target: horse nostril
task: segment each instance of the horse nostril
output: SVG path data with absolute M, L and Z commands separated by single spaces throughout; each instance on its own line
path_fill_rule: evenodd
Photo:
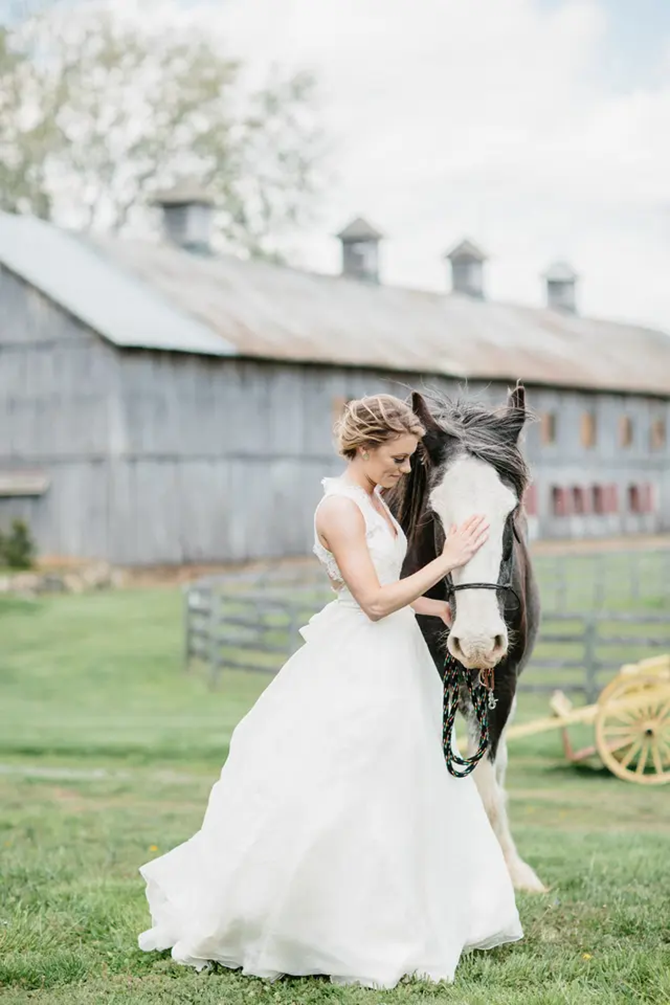
M 504 636 L 501 634 L 497 634 L 494 639 L 494 650 L 504 650 L 506 643 Z
M 455 655 L 461 654 L 462 650 L 461 651 L 460 641 L 458 637 L 454 636 L 452 631 L 450 636 L 450 640 L 452 649 Z

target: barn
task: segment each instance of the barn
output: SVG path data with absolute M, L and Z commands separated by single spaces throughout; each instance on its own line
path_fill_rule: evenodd
M 443 294 L 384 286 L 378 273 L 380 233 L 360 218 L 342 232 L 342 275 L 328 276 L 213 253 L 210 242 L 213 207 L 204 193 L 180 190 L 161 197 L 166 239 L 155 243 L 76 235 L 29 216 L 0 215 L 0 529 L 16 516 L 26 519 L 43 555 L 103 559 L 122 565 L 236 561 L 307 553 L 321 477 L 340 469 L 331 447 L 332 420 L 347 399 L 381 390 L 404 394 L 408 386 L 427 386 L 453 395 L 463 384 L 487 401 L 500 401 L 510 383 L 521 377 L 538 420 L 527 430 L 526 447 L 535 478 L 527 499 L 533 534 L 552 538 L 670 531 L 670 471 L 667 429 L 670 418 L 670 337 L 663 332 L 582 317 L 577 310 L 577 276 L 562 262 L 547 271 L 545 309 L 491 302 L 484 287 L 484 255 L 468 240 L 448 253 L 453 289 Z

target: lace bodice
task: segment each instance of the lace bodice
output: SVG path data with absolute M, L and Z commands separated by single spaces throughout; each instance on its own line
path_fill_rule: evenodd
M 399 580 L 407 543 L 404 533 L 393 517 L 377 489 L 377 496 L 382 506 L 387 510 L 398 535 L 394 536 L 388 521 L 374 506 L 367 492 L 361 487 L 349 481 L 344 477 L 323 479 L 324 497 L 335 494 L 351 498 L 359 507 L 365 520 L 367 546 L 380 582 L 383 585 Z M 342 588 L 343 584 L 342 577 L 335 558 L 320 542 L 316 529 L 316 513 L 315 516 L 315 541 L 313 551 L 325 568 L 329 577 L 336 588 Z

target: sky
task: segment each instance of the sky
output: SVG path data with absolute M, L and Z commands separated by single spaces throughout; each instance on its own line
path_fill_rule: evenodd
M 353 216 L 364 215 L 387 236 L 382 246 L 382 280 L 389 284 L 439 290 L 449 288 L 444 253 L 466 235 L 489 253 L 486 280 L 489 298 L 537 305 L 543 302 L 542 272 L 554 259 L 568 260 L 580 274 L 579 303 L 582 313 L 670 328 L 670 0 L 115 0 L 129 7 L 155 2 L 164 17 L 201 17 L 223 38 L 230 53 L 246 60 L 252 76 L 263 77 L 271 64 L 314 71 L 320 84 L 319 118 L 330 144 L 328 175 L 314 224 L 294 237 L 290 250 L 296 265 L 331 273 L 339 269 L 339 246 L 334 236 Z
M 487 290 L 491 298 L 540 305 L 544 296 L 540 274 L 554 259 L 567 259 L 580 275 L 579 295 L 581 312 L 670 328 L 670 0 L 300 0 L 226 0 L 214 8 L 234 50 L 260 68 L 272 62 L 313 69 L 320 81 L 322 120 L 332 144 L 330 179 L 315 226 L 295 242 L 298 260 L 307 267 L 336 272 L 340 259 L 334 235 L 353 216 L 361 213 L 386 234 L 382 260 L 384 283 L 445 290 L 449 281 L 442 254 L 467 234 L 488 253 Z

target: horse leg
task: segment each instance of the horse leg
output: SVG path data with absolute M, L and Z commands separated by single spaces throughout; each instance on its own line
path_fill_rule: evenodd
M 479 763 L 472 774 L 489 820 L 501 847 L 513 884 L 516 889 L 539 893 L 546 892 L 546 888 L 530 865 L 523 860 L 519 854 L 512 836 L 507 811 L 507 797 L 504 787 L 504 783 L 508 759 L 507 748 L 503 731 L 498 743 L 494 762 L 486 755 Z M 471 753 L 477 748 L 471 734 Z

